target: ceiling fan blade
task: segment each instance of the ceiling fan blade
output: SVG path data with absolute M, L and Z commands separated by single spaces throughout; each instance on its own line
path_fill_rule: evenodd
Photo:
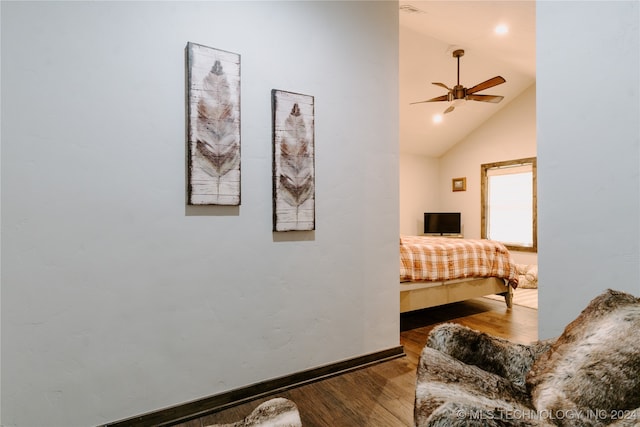
M 444 101 L 448 101 L 449 99 L 448 93 L 447 95 L 445 95 L 433 98 L 428 100 L 410 103 L 410 105 L 422 103 L 431 102 Z
M 485 95 L 475 95 L 471 94 L 473 95 L 467 95 L 467 99 L 470 100 L 485 102 L 498 103 L 504 98 L 503 96 Z
M 497 76 L 476 85 L 466 91 L 467 94 L 473 94 L 480 91 L 493 87 L 506 82 L 504 78 L 500 76 Z
M 455 107 L 453 106 L 449 106 L 444 112 L 443 114 L 445 114 L 449 113 L 453 111 Z
M 433 85 L 436 85 L 444 88 L 450 91 L 453 90 L 445 85 L 445 84 L 437 82 L 432 82 Z

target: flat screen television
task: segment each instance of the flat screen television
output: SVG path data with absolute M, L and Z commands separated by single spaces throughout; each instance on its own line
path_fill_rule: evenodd
M 429 213 L 424 213 L 424 234 L 437 234 L 441 235 L 450 234 L 461 234 L 461 212 L 431 212 Z

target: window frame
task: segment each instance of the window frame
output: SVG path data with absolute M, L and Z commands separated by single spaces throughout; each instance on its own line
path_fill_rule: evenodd
M 481 239 L 488 239 L 487 227 L 488 225 L 488 180 L 487 171 L 491 169 L 520 166 L 525 165 L 531 165 L 532 169 L 532 225 L 532 246 L 508 244 L 503 242 L 507 249 L 512 250 L 526 252 L 537 252 L 537 161 L 537 157 L 528 157 L 519 159 L 489 163 L 485 164 L 481 164 Z

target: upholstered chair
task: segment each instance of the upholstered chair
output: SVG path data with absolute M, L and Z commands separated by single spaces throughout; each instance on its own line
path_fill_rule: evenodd
M 433 329 L 421 354 L 417 370 L 414 416 L 415 426 L 453 427 L 462 426 L 569 426 L 582 427 L 593 426 L 640 427 L 640 299 L 622 292 L 608 290 L 593 300 L 557 339 L 537 342 L 529 345 L 518 344 L 455 324 L 443 324 Z

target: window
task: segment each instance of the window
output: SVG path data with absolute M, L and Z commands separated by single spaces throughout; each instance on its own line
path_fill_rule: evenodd
M 481 211 L 481 238 L 500 241 L 509 249 L 521 251 L 537 252 L 537 190 L 536 157 L 481 165 L 482 176 L 481 189 L 482 206 Z

